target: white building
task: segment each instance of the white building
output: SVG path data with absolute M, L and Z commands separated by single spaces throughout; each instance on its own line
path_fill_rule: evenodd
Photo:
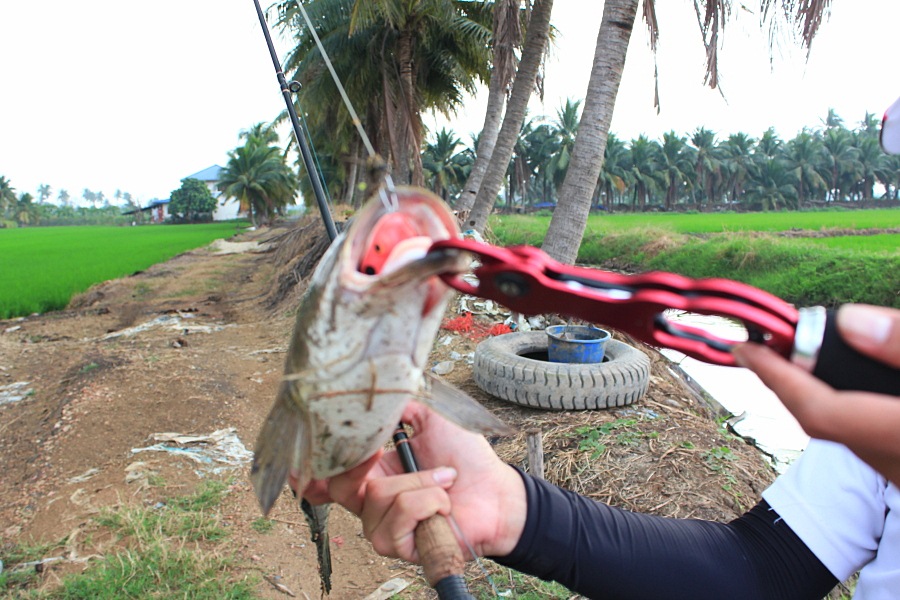
M 214 165 L 186 177 L 199 180 L 206 184 L 216 202 L 217 206 L 213 214 L 213 220 L 220 221 L 235 219 L 239 217 L 240 212 L 239 202 L 234 199 L 225 199 L 217 188 L 217 185 L 222 167 Z

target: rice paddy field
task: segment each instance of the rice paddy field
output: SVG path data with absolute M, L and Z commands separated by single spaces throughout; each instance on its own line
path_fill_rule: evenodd
M 204 246 L 216 239 L 231 237 L 247 224 L 240 222 L 222 222 L 196 225 L 164 225 L 133 227 L 59 227 L 0 229 L 0 319 L 63 309 L 72 297 L 96 283 L 128 275 L 189 250 Z
M 638 228 L 652 228 L 690 234 L 739 232 L 780 232 L 794 229 L 816 231 L 842 229 L 850 230 L 900 228 L 900 208 L 880 209 L 831 210 L 800 212 L 795 211 L 746 213 L 618 213 L 614 214 L 592 213 L 589 217 L 585 232 L 618 232 Z M 550 215 L 503 215 L 493 217 L 492 226 L 510 233 L 519 230 L 524 233 L 533 233 L 542 237 L 549 225 Z

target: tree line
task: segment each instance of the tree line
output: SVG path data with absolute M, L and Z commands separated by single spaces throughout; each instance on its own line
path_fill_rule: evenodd
M 28 192 L 17 192 L 10 179 L 0 175 L 0 227 L 10 226 L 59 225 L 90 225 L 118 223 L 128 220 L 121 213 L 130 208 L 139 208 L 137 200 L 128 192 L 116 191 L 112 198 L 117 204 L 112 204 L 102 191 L 95 192 L 87 188 L 83 190 L 81 198 L 88 205 L 76 205 L 70 193 L 65 189 L 60 189 L 55 196 L 58 204 L 50 202 L 53 190 L 49 184 L 40 184 L 37 189 L 37 197 Z
M 603 163 L 593 194 L 592 206 L 608 210 L 766 210 L 799 209 L 847 202 L 862 206 L 882 205 L 897 201 L 900 188 L 900 156 L 884 154 L 878 143 L 879 119 L 867 113 L 857 127 L 850 129 L 834 110 L 830 110 L 818 128 L 807 127 L 786 141 L 770 127 L 757 138 L 743 132 L 720 135 L 702 126 L 683 136 L 671 130 L 657 140 L 641 135 L 627 142 L 609 133 Z M 505 174 L 504 193 L 496 206 L 515 209 L 555 205 L 569 166 L 579 122 L 579 102 L 569 100 L 558 110 L 555 118 L 537 117 L 526 121 L 515 144 L 513 155 Z M 423 149 L 426 184 L 448 202 L 462 193 L 474 160 L 477 137 L 466 146 L 454 132 L 444 129 L 436 132 Z

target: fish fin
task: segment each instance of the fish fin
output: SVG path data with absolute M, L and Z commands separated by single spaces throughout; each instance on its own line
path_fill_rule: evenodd
M 258 435 L 250 476 L 255 492 L 263 512 L 267 515 L 283 488 L 291 469 L 295 469 L 298 476 L 298 490 L 304 490 L 311 479 L 309 462 L 311 438 L 308 419 L 291 396 L 292 385 L 283 384 L 279 391 L 278 397 Z
M 311 539 L 315 544 L 317 549 L 317 557 L 322 590 L 325 594 L 329 594 L 331 590 L 331 579 L 332 569 L 330 549 L 330 542 L 327 529 L 327 521 L 330 510 L 330 504 L 325 504 L 313 506 L 307 500 L 302 499 L 300 504 L 310 529 Z
M 511 435 L 515 432 L 513 428 L 502 421 L 473 398 L 458 388 L 431 374 L 426 374 L 426 380 L 429 384 L 430 392 L 418 399 L 452 422 L 468 430 L 486 435 Z

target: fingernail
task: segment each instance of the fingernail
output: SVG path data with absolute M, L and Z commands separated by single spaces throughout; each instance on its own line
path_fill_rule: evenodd
M 746 368 L 747 364 L 743 356 L 743 347 L 746 345 L 740 345 L 732 349 L 732 355 L 734 359 L 737 366 Z
M 456 469 L 449 467 L 442 467 L 437 469 L 433 473 L 433 478 L 436 483 L 440 485 L 443 485 L 451 483 L 456 479 L 457 475 Z
M 890 335 L 892 323 L 890 317 L 869 307 L 854 305 L 847 305 L 840 308 L 837 314 L 837 323 L 842 334 L 855 337 L 858 341 L 863 341 L 873 345 L 879 346 L 885 343 Z

